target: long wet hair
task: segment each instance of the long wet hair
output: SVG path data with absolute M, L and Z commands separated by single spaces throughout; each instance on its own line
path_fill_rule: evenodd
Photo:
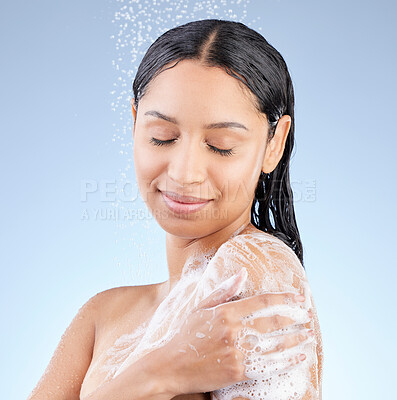
M 187 23 L 169 30 L 163 34 L 149 47 L 138 68 L 133 84 L 135 108 L 138 112 L 138 103 L 147 90 L 150 83 L 160 72 L 173 67 L 180 61 L 186 59 L 197 60 L 206 66 L 224 68 L 227 73 L 240 81 L 240 86 L 254 94 L 256 111 L 266 114 L 269 127 L 268 142 L 273 138 L 279 118 L 284 115 L 291 116 L 291 124 L 283 155 L 275 169 L 269 173 L 260 173 L 251 210 L 251 222 L 255 227 L 280 239 L 294 251 L 303 266 L 303 250 L 299 232 L 297 226 L 293 204 L 293 195 L 290 184 L 289 165 L 294 142 L 294 93 L 291 78 L 284 60 L 280 53 L 273 47 L 256 31 L 239 22 L 215 19 L 206 19 Z M 165 68 L 170 63 L 174 64 Z

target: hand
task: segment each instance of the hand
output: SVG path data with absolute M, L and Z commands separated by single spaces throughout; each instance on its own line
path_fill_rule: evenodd
M 260 335 L 272 333 L 266 341 L 267 347 L 261 353 L 261 363 L 268 367 L 266 371 L 278 370 L 277 372 L 300 361 L 300 351 L 293 355 L 293 347 L 310 338 L 309 330 L 298 324 L 291 318 L 275 314 L 274 310 L 287 308 L 290 315 L 297 315 L 303 312 L 308 320 L 308 314 L 306 310 L 302 310 L 297 304 L 296 293 L 270 293 L 262 294 L 227 303 L 222 303 L 233 297 L 245 276 L 241 272 L 234 276 L 228 288 L 224 285 L 201 302 L 188 316 L 172 339 L 155 352 L 158 365 L 166 366 L 167 379 L 163 380 L 168 384 L 167 391 L 174 396 L 182 394 L 210 392 L 250 378 L 245 375 L 246 367 L 244 363 L 245 355 L 255 343 L 252 333 L 254 330 Z M 244 320 L 247 316 L 261 310 L 270 315 L 254 319 L 255 323 L 248 326 L 248 330 L 251 334 L 247 335 L 245 343 L 241 344 L 237 337 L 243 332 L 247 332 L 247 326 Z M 292 333 L 273 333 L 276 331 L 295 326 L 296 330 Z M 291 349 L 292 353 L 285 350 Z M 273 308 L 273 312 L 267 312 Z

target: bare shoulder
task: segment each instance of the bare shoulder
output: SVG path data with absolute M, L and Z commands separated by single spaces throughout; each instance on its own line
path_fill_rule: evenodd
M 93 304 L 95 309 L 95 321 L 97 328 L 108 322 L 122 317 L 133 310 L 135 313 L 144 312 L 153 304 L 158 294 L 159 284 L 149 284 L 145 285 L 123 286 L 111 288 L 103 291 L 92 297 L 90 300 Z
M 130 314 L 137 310 L 137 305 L 143 309 L 151 301 L 158 285 L 131 286 L 117 287 L 102 291 L 89 298 L 80 308 L 62 336 L 60 341 L 44 373 L 30 395 L 29 400 L 48 398 L 48 394 L 52 393 L 54 398 L 79 399 L 81 386 L 93 358 L 94 350 L 99 339 L 109 326 L 114 326 L 114 322 L 124 313 L 130 310 Z

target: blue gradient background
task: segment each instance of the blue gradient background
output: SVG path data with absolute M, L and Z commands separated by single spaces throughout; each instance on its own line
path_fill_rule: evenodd
M 2 326 L 1 333 L 1 374 L 0 399 L 25 399 L 41 377 L 63 333 L 80 307 L 97 292 L 116 286 L 161 282 L 168 278 L 163 231 L 155 230 L 150 233 L 138 223 L 131 230 L 119 228 L 110 218 L 82 220 L 83 209 L 110 208 L 109 200 L 100 197 L 100 189 L 83 201 L 81 185 L 88 180 L 102 183 L 117 180 L 131 155 L 130 146 L 122 154 L 123 140 L 111 140 L 120 118 L 111 106 L 119 73 L 112 64 L 118 54 L 110 37 L 117 29 L 111 21 L 120 4 L 114 1 L 94 0 L 64 2 L 42 1 L 0 2 L 1 80 L 1 144 L 0 148 L 2 229 L 0 245 Z M 396 264 L 395 255 L 396 144 L 396 3 L 392 1 L 251 1 L 247 6 L 247 24 L 261 33 L 285 58 L 294 83 L 296 98 L 296 146 L 291 163 L 291 180 L 294 187 L 296 216 L 304 247 L 305 266 L 318 311 L 324 342 L 325 361 L 323 399 L 391 399 L 395 367 L 395 304 Z M 129 240 L 129 235 L 140 237 L 149 255 L 150 270 L 142 269 L 140 249 L 119 244 Z M 132 121 L 129 115 L 126 137 L 130 141 Z M 132 259 L 133 267 L 116 258 Z M 131 94 L 132 78 L 126 89 Z M 133 170 L 129 170 L 129 179 L 133 180 Z M 260 20 L 250 24 L 259 14 Z

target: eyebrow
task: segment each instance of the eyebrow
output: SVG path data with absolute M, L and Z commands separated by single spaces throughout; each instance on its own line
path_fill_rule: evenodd
M 206 129 L 211 129 L 232 128 L 243 129 L 247 131 L 248 131 L 248 128 L 244 125 L 240 123 L 236 122 L 219 122 L 215 123 L 212 123 L 204 126 L 203 128 Z M 143 115 L 149 115 L 172 123 L 178 125 L 178 123 L 176 119 L 172 117 L 167 116 L 157 111 L 153 110 L 149 111 L 148 111 Z

